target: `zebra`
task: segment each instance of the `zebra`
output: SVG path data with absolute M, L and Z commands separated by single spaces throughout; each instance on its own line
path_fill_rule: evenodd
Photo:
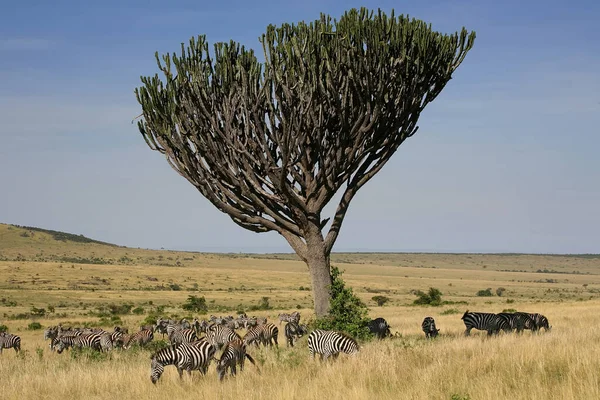
M 278 315 L 279 320 L 279 324 L 280 326 L 282 322 L 294 322 L 298 324 L 300 320 L 300 313 L 297 311 L 295 311 L 290 314 L 284 313 L 282 313 Z
M 341 351 L 342 352 L 351 355 L 356 355 L 359 351 L 359 347 L 356 341 L 352 338 L 342 333 L 335 331 L 313 330 L 308 337 L 308 346 L 310 355 L 314 358 L 315 354 L 319 354 L 321 359 L 327 360 L 330 356 L 336 359 Z
M 194 329 L 180 329 L 171 332 L 169 336 L 169 340 L 171 344 L 175 344 L 188 343 L 193 342 L 199 340 Z
M 122 341 L 123 334 L 119 329 L 111 333 L 107 332 L 100 335 L 100 346 L 101 350 L 106 352 L 110 351 L 119 344 L 122 344 L 123 340 Z
M 271 323 L 267 323 L 263 325 L 258 325 L 249 329 L 244 337 L 244 343 L 247 345 L 255 344 L 257 347 L 261 343 L 265 346 L 272 346 L 274 341 L 274 345 L 278 346 L 278 336 L 279 330 L 277 326 Z
M 307 328 L 306 325 L 300 325 L 295 322 L 288 322 L 285 326 L 285 335 L 287 342 L 288 347 L 293 347 L 296 340 L 309 332 Z
M 231 376 L 236 376 L 236 366 L 240 365 L 240 371 L 243 371 L 245 358 L 247 358 L 252 364 L 256 366 L 254 359 L 246 352 L 246 345 L 241 339 L 234 339 L 225 345 L 220 360 L 218 360 L 216 369 L 220 380 L 223 380 L 228 368 L 230 369 Z
M 0 355 L 3 349 L 13 348 L 17 354 L 21 348 L 21 338 L 16 335 L 4 332 L 0 332 Z
M 49 327 L 44 330 L 44 340 L 51 340 L 57 337 L 59 332 L 58 331 L 58 326 L 52 326 L 54 327 Z
M 522 333 L 524 329 L 528 329 L 533 331 L 536 330 L 536 324 L 533 318 L 529 314 L 520 312 L 513 313 L 498 313 L 497 315 L 507 321 L 510 327 L 511 331 L 515 329 L 517 330 L 517 333 Z
M 426 336 L 426 338 L 433 338 L 437 337 L 439 331 L 436 327 L 434 318 L 427 316 L 423 321 L 421 327 Z
M 141 330 L 132 335 L 128 335 L 123 338 L 123 348 L 128 349 L 132 344 L 136 344 L 142 347 L 152 341 L 154 338 L 153 332 L 150 330 Z
M 181 379 L 185 368 L 191 377 L 191 370 L 199 370 L 202 375 L 206 374 L 210 361 L 214 358 L 215 352 L 214 347 L 205 341 L 196 341 L 198 342 L 186 343 L 178 345 L 174 345 L 160 350 L 153 354 L 151 358 L 151 380 L 154 385 L 164 372 L 164 367 L 168 365 L 175 365 Z
M 535 329 L 532 329 L 537 332 L 542 328 L 546 331 L 551 331 L 552 327 L 549 323 L 548 319 L 543 315 L 538 313 L 527 313 L 532 319 L 535 325 Z
M 368 325 L 369 331 L 375 335 L 378 339 L 382 339 L 391 335 L 390 327 L 386 320 L 382 318 L 377 318 L 370 321 Z
M 510 324 L 507 319 L 492 313 L 470 312 L 467 310 L 461 318 L 466 326 L 465 335 L 469 337 L 471 329 L 484 330 L 488 332 L 488 336 L 494 334 L 498 334 L 501 329 L 507 332 L 511 330 Z
M 226 344 L 233 340 L 241 338 L 236 332 L 229 328 L 225 326 L 221 325 L 212 325 L 207 328 L 206 333 L 206 340 L 218 350 Z
M 58 354 L 60 354 L 66 349 L 71 348 L 91 348 L 95 350 L 101 351 L 101 335 L 96 333 L 94 334 L 88 334 L 86 335 L 82 334 L 78 336 L 65 336 L 59 337 L 55 339 L 54 346 Z

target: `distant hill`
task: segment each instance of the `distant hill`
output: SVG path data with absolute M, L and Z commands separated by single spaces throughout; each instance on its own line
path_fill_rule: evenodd
M 114 244 L 100 241 L 88 238 L 83 235 L 77 235 L 69 233 L 58 231 L 51 230 L 35 227 L 15 225 L 9 225 L 24 230 L 24 232 L 21 232 L 21 236 L 28 237 L 27 231 L 42 232 L 50 235 L 55 240 L 65 242 L 69 241 L 73 242 L 82 243 L 94 243 L 104 245 L 113 246 L 117 246 Z

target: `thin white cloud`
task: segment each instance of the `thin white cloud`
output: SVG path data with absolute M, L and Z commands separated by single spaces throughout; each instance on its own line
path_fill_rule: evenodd
M 0 51 L 34 51 L 47 50 L 55 47 L 56 42 L 51 40 L 40 38 L 6 38 L 4 39 L 0 39 Z

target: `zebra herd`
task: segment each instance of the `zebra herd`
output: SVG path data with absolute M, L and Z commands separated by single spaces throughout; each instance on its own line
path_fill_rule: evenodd
M 469 336 L 472 329 L 487 331 L 488 335 L 497 335 L 500 331 L 509 332 L 515 331 L 521 334 L 525 329 L 537 332 L 544 328 L 545 332 L 551 330 L 551 326 L 548 320 L 545 316 L 538 313 L 512 312 L 513 313 L 504 312 L 496 314 L 492 313 L 470 312 L 467 310 L 461 318 L 466 326 L 465 335 Z

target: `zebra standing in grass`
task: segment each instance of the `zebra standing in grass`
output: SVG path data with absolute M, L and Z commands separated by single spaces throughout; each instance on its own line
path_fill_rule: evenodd
M 295 311 L 290 314 L 284 313 L 279 314 L 278 317 L 280 326 L 282 322 L 294 322 L 298 324 L 300 320 L 300 313 L 297 311 Z
M 218 361 L 216 370 L 220 380 L 223 380 L 228 368 L 230 369 L 231 376 L 236 376 L 236 367 L 238 364 L 242 372 L 244 367 L 244 362 L 246 358 L 254 365 L 256 365 L 254 360 L 246 351 L 246 345 L 241 339 L 234 339 L 225 345 L 221 357 Z
M 510 327 L 511 331 L 516 329 L 517 333 L 522 333 L 526 329 L 532 330 L 532 331 L 536 330 L 536 325 L 534 320 L 529 314 L 520 312 L 510 313 L 503 313 L 505 312 L 497 314 L 499 317 L 505 319 Z
M 254 327 L 249 328 L 243 340 L 246 345 L 255 344 L 257 347 L 260 344 L 272 346 L 274 341 L 274 345 L 278 346 L 278 335 L 279 331 L 278 327 L 271 323 L 267 323 L 263 325 L 258 325 Z
M 221 348 L 226 344 L 233 340 L 237 339 L 241 339 L 239 335 L 234 331 L 226 326 L 220 325 L 212 325 L 207 328 L 206 333 L 206 340 L 217 350 Z
M 494 334 L 498 334 L 501 329 L 508 333 L 511 329 L 508 320 L 493 313 L 470 312 L 467 310 L 461 318 L 466 326 L 465 335 L 469 337 L 471 329 L 483 330 L 488 332 L 488 336 Z
M 115 347 L 116 347 L 123 342 L 122 337 L 123 339 L 123 334 L 120 330 L 116 330 L 112 333 L 106 332 L 100 335 L 100 347 L 102 351 L 106 352 L 110 351 Z
M 538 313 L 527 313 L 532 319 L 534 321 L 535 327 L 534 331 L 538 332 L 542 327 L 546 330 L 544 331 L 549 331 L 553 328 L 552 327 L 549 323 L 548 319 L 543 315 Z
M 17 354 L 21 348 L 21 338 L 16 335 L 4 332 L 0 332 L 0 355 L 3 349 L 13 348 Z
M 136 344 L 142 347 L 152 341 L 154 337 L 152 330 L 141 330 L 132 335 L 128 335 L 123 338 L 123 348 L 128 349 L 131 345 Z
M 436 327 L 435 321 L 433 317 L 426 317 L 423 321 L 421 327 L 426 336 L 426 338 L 433 338 L 437 337 L 439 331 Z
M 375 335 L 378 339 L 382 339 L 391 335 L 390 327 L 386 320 L 382 318 L 377 318 L 370 321 L 368 325 L 369 331 Z
M 101 335 L 96 333 L 97 334 L 90 334 L 75 336 L 62 336 L 54 339 L 53 346 L 56 350 L 59 355 L 66 349 L 71 348 L 91 348 L 95 350 L 101 351 Z
M 335 360 L 341 352 L 351 355 L 356 355 L 359 351 L 359 347 L 357 343 L 354 339 L 339 332 L 335 331 L 313 330 L 308 337 L 308 346 L 310 355 L 314 358 L 315 354 L 319 354 L 321 359 L 327 360 L 330 356 Z
M 285 335 L 288 347 L 293 347 L 296 340 L 309 332 L 307 328 L 306 325 L 300 325 L 295 322 L 288 322 L 285 326 Z
M 199 370 L 203 376 L 205 375 L 209 365 L 215 354 L 215 348 L 206 341 L 196 341 L 198 342 L 187 343 L 171 346 L 160 350 L 151 356 L 151 380 L 154 385 L 163 373 L 166 365 L 174 365 L 177 369 L 181 379 L 185 369 L 191 377 L 191 370 Z
M 188 343 L 193 342 L 199 340 L 194 329 L 181 329 L 170 332 L 172 333 L 169 336 L 169 340 L 171 344 L 175 344 Z

